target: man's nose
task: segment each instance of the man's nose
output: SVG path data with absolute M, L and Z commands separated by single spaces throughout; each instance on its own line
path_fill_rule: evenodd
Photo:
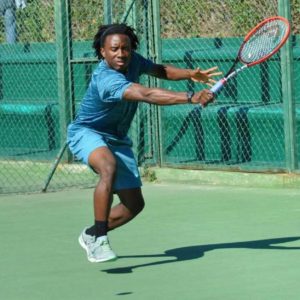
M 124 57 L 125 55 L 125 51 L 121 49 L 119 49 L 118 52 L 118 56 L 120 57 Z

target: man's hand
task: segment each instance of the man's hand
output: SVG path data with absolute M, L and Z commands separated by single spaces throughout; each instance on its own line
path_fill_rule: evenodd
M 214 72 L 218 70 L 218 67 L 212 67 L 212 68 L 205 70 L 200 70 L 200 68 L 198 68 L 195 70 L 191 70 L 190 73 L 190 79 L 196 82 L 204 83 L 208 85 L 209 86 L 213 86 L 213 84 L 217 82 L 213 78 L 213 77 L 218 76 L 222 74 L 222 72 Z
M 192 103 L 199 103 L 204 107 L 211 102 L 213 102 L 214 98 L 214 93 L 207 89 L 204 89 L 199 92 L 195 93 L 192 98 Z

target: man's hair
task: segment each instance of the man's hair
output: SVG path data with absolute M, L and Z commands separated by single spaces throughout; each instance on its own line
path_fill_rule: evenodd
M 131 42 L 131 46 L 132 50 L 136 50 L 139 42 L 138 39 L 137 35 L 135 33 L 133 28 L 123 23 L 119 24 L 115 24 L 105 25 L 101 25 L 98 29 L 97 33 L 94 37 L 93 48 L 95 49 L 95 53 L 96 55 L 99 59 L 103 59 L 102 55 L 101 54 L 100 48 L 104 47 L 105 40 L 108 35 L 117 34 L 124 34 L 128 36 Z

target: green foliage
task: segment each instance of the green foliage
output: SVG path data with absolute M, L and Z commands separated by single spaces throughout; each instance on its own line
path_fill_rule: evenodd
M 148 181 L 149 182 L 154 182 L 158 179 L 157 178 L 156 174 L 154 170 L 146 166 L 145 166 L 142 171 L 141 174 L 144 180 Z
M 264 15 L 267 9 L 261 10 L 262 9 L 257 9 L 257 6 L 253 5 L 253 1 L 249 0 L 241 1 L 240 0 L 239 5 L 233 5 L 237 2 L 236 1 L 230 0 L 229 3 L 229 9 L 231 17 L 231 22 L 233 30 L 233 35 L 241 33 L 243 35 L 249 31 L 252 27 L 266 17 L 265 15 Z M 265 6 L 267 8 L 269 4 Z
M 71 10 L 72 26 L 72 30 L 73 38 L 77 40 L 85 40 L 92 39 L 98 27 L 103 19 L 103 1 L 95 0 L 73 0 Z
M 161 0 L 161 24 L 163 37 L 167 38 L 170 37 L 174 38 L 185 37 L 198 37 L 196 36 L 209 37 L 242 36 L 248 32 L 251 28 L 265 17 L 277 14 L 277 1 L 251 0 L 243 0 L 239 1 L 233 0 L 217 0 L 213 1 L 201 0 L 197 1 L 193 0 L 177 1 L 170 5 L 168 0 Z
M 54 17 L 54 8 L 53 3 L 50 3 L 50 1 L 32 0 L 28 2 L 27 8 L 17 10 L 18 37 L 20 42 L 40 42 L 53 41 L 55 40 Z
M 18 38 L 18 42 L 51 42 L 55 41 L 54 0 L 27 0 L 27 6 L 23 9 L 18 9 L 16 13 Z M 73 38 L 77 40 L 85 40 L 92 39 L 98 26 L 103 20 L 103 1 L 99 0 L 72 0 L 71 3 L 71 21 Z M 4 21 L 2 16 L 0 19 L 0 27 L 1 31 L 0 38 L 0 42 L 4 42 L 5 39 L 4 34 Z
M 259 21 L 268 16 L 277 15 L 277 0 L 243 0 L 239 1 L 233 0 L 216 0 L 212 1 L 204 0 L 187 0 L 173 1 L 171 5 L 169 0 L 160 0 L 162 37 L 165 38 L 198 37 L 198 36 L 207 37 L 242 36 Z M 17 10 L 17 17 L 18 39 L 21 42 L 33 42 L 55 41 L 54 0 L 28 0 L 26 8 Z M 70 12 L 71 16 L 72 34 L 74 40 L 91 40 L 96 31 L 98 26 L 102 23 L 104 18 L 103 14 L 104 9 L 102 0 L 70 0 L 71 6 Z M 292 28 L 294 34 L 300 34 L 300 23 L 296 21 L 300 19 L 300 0 L 291 0 L 291 10 L 294 22 Z M 119 19 L 124 12 L 127 2 L 124 0 L 115 0 L 113 3 L 113 15 Z M 0 42 L 4 42 L 4 30 L 3 17 L 0 17 Z M 140 10 L 141 15 L 145 13 Z
M 300 0 L 292 0 L 291 3 L 291 11 L 293 18 L 293 27 L 292 25 L 293 33 L 296 34 L 300 34 L 300 21 L 299 23 L 300 17 Z
M 45 0 L 27 0 L 27 6 L 23 9 L 16 9 L 16 15 L 18 42 L 36 42 L 53 41 L 55 40 L 54 17 L 54 5 L 53 1 Z M 2 16 L 0 19 L 1 36 L 0 34 L 0 42 L 5 42 L 4 31 L 4 21 Z

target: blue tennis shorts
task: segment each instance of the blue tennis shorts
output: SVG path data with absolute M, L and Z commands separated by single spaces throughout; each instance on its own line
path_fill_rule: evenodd
M 111 142 L 106 138 L 105 138 L 100 134 L 88 128 L 82 128 L 75 131 L 76 132 L 69 130 L 68 135 L 68 144 L 71 151 L 77 158 L 87 165 L 89 165 L 88 162 L 89 155 L 97 148 L 102 147 L 108 147 L 116 158 L 117 164 L 116 174 L 113 189 L 115 191 L 126 189 L 137 188 L 142 186 L 142 184 L 137 164 L 134 155 L 130 146 L 125 144 L 115 142 Z

